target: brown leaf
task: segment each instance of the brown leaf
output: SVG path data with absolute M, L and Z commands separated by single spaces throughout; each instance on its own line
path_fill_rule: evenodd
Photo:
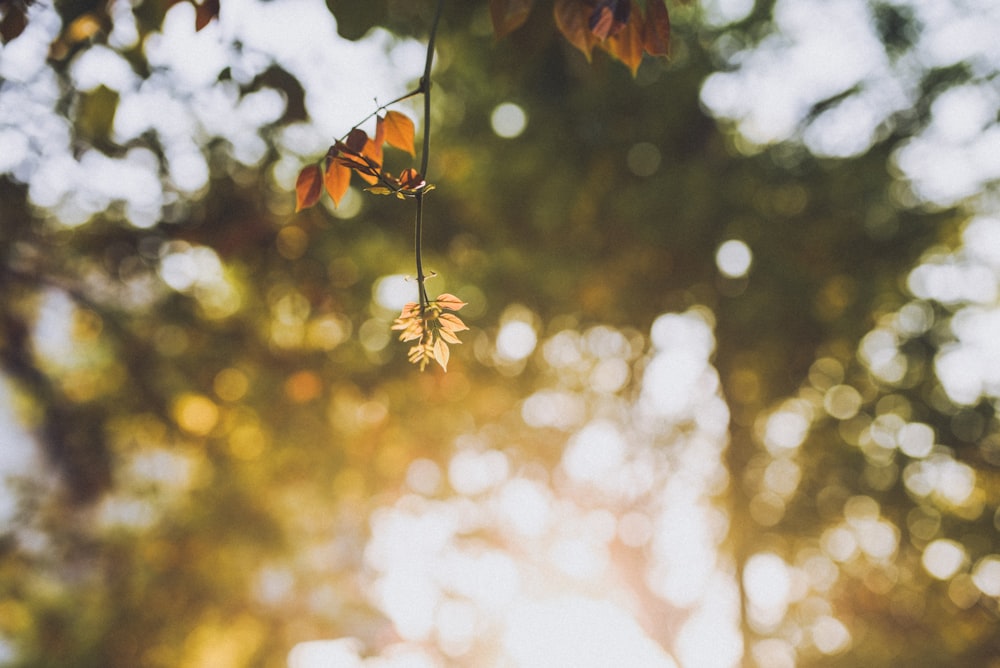
M 350 183 L 351 174 L 351 170 L 342 163 L 334 159 L 328 159 L 324 176 L 324 184 L 327 191 L 336 207 L 347 191 Z
M 20 35 L 27 25 L 27 8 L 16 3 L 10 3 L 5 14 L 0 22 L 0 43 L 6 44 Z
M 558 28 L 565 38 L 585 55 L 589 61 L 591 57 L 593 46 L 598 43 L 598 39 L 590 29 L 589 22 L 593 9 L 589 4 L 581 0 L 556 0 L 554 7 L 554 16 Z
M 648 0 L 647 5 L 645 27 L 643 43 L 646 52 L 654 56 L 668 56 L 670 51 L 670 41 L 671 25 L 668 10 L 664 0 Z
M 319 163 L 304 167 L 298 176 L 296 186 L 296 212 L 315 205 L 318 201 L 322 193 L 323 183 L 323 175 Z
M 416 169 L 410 168 L 404 170 L 400 175 L 398 182 L 401 188 L 408 190 L 416 190 L 424 186 L 426 182 L 423 177 Z
M 385 116 L 384 122 L 385 142 L 394 147 L 407 152 L 411 155 L 415 155 L 415 145 L 414 141 L 415 129 L 413 121 L 402 113 L 394 111 L 388 111 Z
M 601 45 L 613 56 L 629 67 L 634 77 L 643 59 L 645 27 L 641 12 L 635 4 L 635 0 L 631 0 L 633 4 L 630 21 L 614 36 Z
M 499 40 L 525 23 L 533 4 L 533 0 L 490 0 L 489 4 L 491 17 L 495 36 Z
M 361 158 L 363 163 L 354 168 L 360 178 L 368 184 L 373 185 L 379 181 L 379 175 L 381 172 L 381 147 L 375 148 L 372 141 L 370 139 L 365 147 Z
M 343 148 L 340 150 L 345 150 L 356 155 L 361 155 L 368 141 L 368 136 L 364 131 L 358 128 L 353 128 L 349 133 L 346 139 L 343 143 Z
M 628 23 L 632 7 L 629 0 L 600 0 L 592 11 L 588 20 L 588 24 L 592 33 L 601 41 L 617 34 Z
M 199 4 L 195 4 L 196 12 L 195 23 L 196 31 L 200 31 L 211 22 L 212 19 L 217 19 L 220 11 L 220 0 L 204 0 Z

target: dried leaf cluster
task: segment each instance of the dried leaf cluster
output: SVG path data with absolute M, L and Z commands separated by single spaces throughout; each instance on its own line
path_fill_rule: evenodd
M 438 296 L 436 300 L 430 301 L 423 305 L 413 302 L 406 304 L 401 313 L 392 326 L 392 330 L 401 330 L 400 341 L 417 341 L 409 350 L 408 358 L 410 362 L 419 365 L 422 371 L 430 361 L 436 361 L 445 372 L 451 355 L 447 344 L 457 344 L 462 343 L 455 333 L 469 329 L 455 313 L 467 304 L 453 295 L 446 293 Z
M 590 59 L 595 46 L 602 49 L 625 64 L 635 75 L 645 53 L 655 56 L 668 56 L 670 49 L 670 18 L 664 0 L 647 0 L 641 4 L 636 0 L 555 0 L 554 11 L 556 25 L 567 40 Z M 535 0 L 490 0 L 490 10 L 495 34 L 499 39 L 524 24 Z
M 352 172 L 356 174 L 367 186 L 366 190 L 378 194 L 395 194 L 400 197 L 407 197 L 421 191 L 425 192 L 431 189 L 417 170 L 408 167 L 396 177 L 383 169 L 383 148 L 385 143 L 415 156 L 414 134 L 415 130 L 413 121 L 398 111 L 389 111 L 376 117 L 375 137 L 370 137 L 360 128 L 353 128 L 344 139 L 335 142 L 321 161 L 304 167 L 299 174 L 296 185 L 296 212 L 318 203 L 324 188 L 337 206 L 349 187 Z

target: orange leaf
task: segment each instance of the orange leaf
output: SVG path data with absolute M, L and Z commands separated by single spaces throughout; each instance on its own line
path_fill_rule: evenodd
M 418 171 L 412 168 L 404 169 L 400 175 L 398 182 L 401 187 L 408 190 L 416 190 L 425 185 L 425 181 L 422 175 L 420 175 Z
M 592 33 L 601 41 L 615 35 L 628 23 L 632 6 L 629 0 L 601 0 L 593 10 L 588 20 L 588 24 Z
M 669 56 L 671 25 L 668 10 L 663 0 L 649 0 L 647 4 L 647 10 L 645 28 L 643 40 L 645 51 L 654 56 Z
M 342 163 L 329 158 L 324 176 L 324 184 L 327 191 L 336 206 L 347 191 L 349 186 L 351 175 L 350 169 Z
M 563 35 L 572 45 L 578 49 L 590 60 L 593 46 L 599 41 L 592 31 L 589 24 L 589 20 L 593 10 L 588 3 L 577 0 L 556 0 L 554 7 L 554 16 L 558 28 Z
M 322 193 L 323 181 L 322 171 L 319 164 L 312 164 L 303 168 L 298 176 L 296 186 L 296 212 L 315 205 L 318 201 Z
M 645 29 L 643 19 L 638 7 L 633 5 L 636 0 L 632 0 L 633 6 L 629 22 L 615 35 L 601 45 L 613 56 L 629 67 L 634 77 L 643 58 Z
M 505 36 L 525 23 L 533 4 L 533 0 L 490 0 L 489 6 L 495 37 L 499 39 Z
M 385 142 L 394 147 L 409 153 L 415 156 L 415 150 L 414 139 L 415 129 L 413 121 L 403 114 L 395 111 L 388 111 L 385 116 L 384 122 L 385 136 Z

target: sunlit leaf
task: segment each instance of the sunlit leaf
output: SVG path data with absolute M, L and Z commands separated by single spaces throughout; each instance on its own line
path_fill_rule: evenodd
M 438 333 L 440 337 L 449 343 L 456 344 L 460 344 L 461 340 L 453 333 L 448 330 L 441 328 Z
M 468 328 L 462 320 L 456 316 L 448 313 L 442 313 L 438 318 L 442 330 L 453 332 L 469 330 Z
M 323 174 L 319 164 L 312 164 L 303 168 L 299 173 L 296 184 L 296 212 L 315 205 L 318 201 L 322 193 L 323 185 Z
M 525 23 L 533 4 L 533 0 L 490 0 L 490 13 L 495 37 L 499 39 L 505 36 Z
M 557 27 L 570 44 L 578 49 L 590 60 L 593 47 L 599 41 L 591 30 L 589 24 L 590 16 L 593 10 L 588 4 L 579 0 L 556 0 L 554 7 L 554 15 Z
M 335 159 L 336 161 L 358 173 L 360 178 L 370 185 L 378 182 L 380 173 L 380 165 L 376 163 L 369 157 L 359 154 L 353 153 L 344 143 L 338 142 L 336 146 L 339 151 Z
M 645 30 L 642 14 L 634 5 L 629 22 L 612 37 L 607 40 L 602 46 L 613 56 L 629 67 L 634 77 L 643 59 Z
M 664 1 L 660 0 L 648 0 L 647 4 L 645 26 L 643 37 L 643 44 L 646 52 L 654 56 L 668 56 L 670 51 L 670 37 L 671 27 L 668 9 Z
M 351 174 L 351 170 L 342 163 L 334 159 L 328 159 L 324 176 L 324 184 L 327 191 L 336 206 L 340 204 L 339 203 L 349 188 Z
M 412 168 L 408 168 L 401 173 L 398 180 L 401 187 L 408 190 L 416 190 L 425 185 L 425 181 L 418 171 Z
M 455 296 L 449 293 L 443 293 L 436 298 L 435 303 L 442 308 L 454 311 L 458 311 L 467 304 Z
M 445 372 L 447 371 L 447 367 L 450 357 L 450 350 L 446 342 L 442 338 L 438 338 L 434 344 L 433 349 L 433 354 L 434 358 Z
M 385 142 L 394 147 L 409 153 L 415 156 L 415 145 L 414 141 L 415 129 L 413 121 L 403 114 L 395 111 L 388 111 L 385 116 L 383 123 L 385 135 Z

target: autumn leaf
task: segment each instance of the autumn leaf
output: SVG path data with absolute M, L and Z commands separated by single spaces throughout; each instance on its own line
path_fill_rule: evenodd
M 434 358 L 445 372 L 447 371 L 447 365 L 450 358 L 450 350 L 446 342 L 439 337 L 433 346 Z
M 417 341 L 408 351 L 408 360 L 424 369 L 430 360 L 437 361 L 445 372 L 451 355 L 448 345 L 462 343 L 455 333 L 469 329 L 462 320 L 453 314 L 443 310 L 457 311 L 467 304 L 453 295 L 446 293 L 420 307 L 419 303 L 412 302 L 405 305 L 400 315 L 392 325 L 392 329 L 401 332 L 398 338 L 402 341 Z
M 414 142 L 415 128 L 413 121 L 403 114 L 395 111 L 388 111 L 384 118 L 383 125 L 385 133 L 385 142 L 394 147 L 407 152 L 411 155 L 415 155 L 415 146 Z
M 27 24 L 27 6 L 31 2 L 27 2 L 22 5 L 18 3 L 10 3 L 7 7 L 6 12 L 0 22 L 0 43 L 6 44 L 20 35 L 24 30 Z
M 368 136 L 364 131 L 358 128 L 353 128 L 348 134 L 347 138 L 343 142 L 343 149 L 357 155 L 361 155 L 368 142 Z
M 319 164 L 314 164 L 304 167 L 299 173 L 296 184 L 296 212 L 315 205 L 318 201 L 322 193 L 324 179 L 321 168 Z
M 468 304 L 450 293 L 443 293 L 436 298 L 435 303 L 442 308 L 453 311 L 458 311 Z
M 593 10 L 587 3 L 580 0 L 556 0 L 554 7 L 554 15 L 557 27 L 567 40 L 590 60 L 594 45 L 598 43 L 598 39 L 593 33 L 589 25 L 590 16 Z
M 590 60 L 594 46 L 599 46 L 613 57 L 624 63 L 635 77 L 645 52 L 656 56 L 667 56 L 669 51 L 670 21 L 664 0 L 647 0 L 640 2 L 632 0 L 555 0 L 554 13 L 557 26 L 564 37 Z
M 588 21 L 591 32 L 601 41 L 615 35 L 627 25 L 632 8 L 629 0 L 601 0 L 593 10 Z
M 635 4 L 635 0 L 631 0 L 632 4 L 631 19 L 601 46 L 628 67 L 634 77 L 643 59 L 645 30 L 643 17 L 641 12 Z
M 335 159 L 328 157 L 326 168 L 324 175 L 324 184 L 327 191 L 335 205 L 339 205 L 339 203 L 348 189 L 351 176 L 351 170 L 345 165 Z
M 489 6 L 495 37 L 500 39 L 524 24 L 529 14 L 533 4 L 533 0 L 490 0 Z
M 671 25 L 668 10 L 663 0 L 648 0 L 647 5 L 643 44 L 646 52 L 654 56 L 668 56 L 670 51 L 670 37 Z
M 417 190 L 424 186 L 426 183 L 423 177 L 416 169 L 408 168 L 401 173 L 398 182 L 401 188 L 408 190 Z

